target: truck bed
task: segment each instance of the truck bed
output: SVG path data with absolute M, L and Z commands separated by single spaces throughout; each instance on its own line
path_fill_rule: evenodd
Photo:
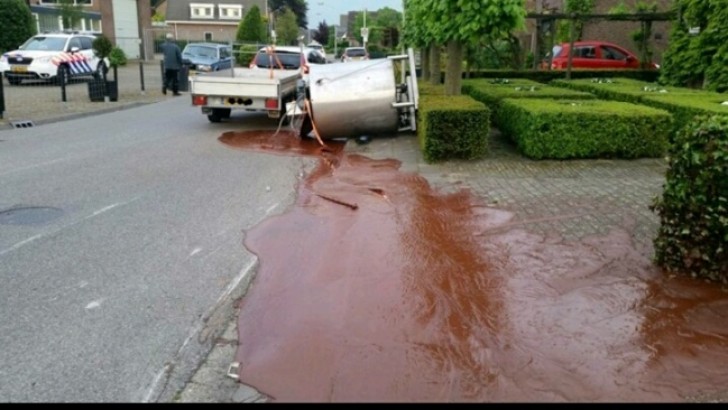
M 270 98 L 295 91 L 296 83 L 300 76 L 299 71 L 287 70 L 275 70 L 240 68 L 235 68 L 231 71 L 230 69 L 207 73 L 200 73 L 190 77 L 190 92 L 194 95 L 221 96 L 241 96 L 253 98 L 259 97 L 264 98 Z

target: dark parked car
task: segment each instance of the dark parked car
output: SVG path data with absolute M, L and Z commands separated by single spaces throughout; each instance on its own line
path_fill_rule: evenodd
M 207 72 L 231 68 L 233 63 L 232 54 L 232 50 L 229 45 L 212 43 L 188 43 L 185 47 L 182 53 L 183 63 L 189 66 L 190 71 Z
M 572 68 L 579 69 L 640 69 L 640 62 L 635 54 L 620 46 L 611 43 L 600 41 L 583 41 L 574 43 L 574 52 L 572 58 Z M 568 63 L 570 43 L 564 43 L 559 45 L 554 46 L 552 52 L 553 57 L 551 68 L 555 70 L 567 69 Z M 540 64 L 543 69 L 548 68 L 548 59 Z M 660 68 L 657 64 L 651 63 L 647 67 L 654 69 Z

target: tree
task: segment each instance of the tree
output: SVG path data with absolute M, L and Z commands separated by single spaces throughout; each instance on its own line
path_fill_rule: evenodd
M 284 7 L 283 11 L 276 19 L 276 33 L 279 44 L 284 45 L 296 45 L 299 31 L 296 16 L 292 10 L 287 7 Z
M 594 0 L 566 0 L 565 7 L 565 12 L 570 14 L 573 13 L 579 15 L 592 13 L 594 8 Z M 566 42 L 570 42 L 570 28 L 571 22 L 567 20 L 563 20 L 558 22 L 557 33 L 557 42 L 563 43 Z M 574 22 L 575 36 L 575 40 L 580 42 L 583 38 L 583 35 L 585 23 L 583 20 L 577 20 Z
M 669 45 L 663 57 L 663 63 L 661 67 L 661 81 L 670 84 L 680 86 L 696 86 L 718 91 L 728 90 L 728 11 L 723 0 L 679 0 L 676 4 L 678 11 L 679 20 L 674 22 Z M 690 33 L 690 28 L 699 28 L 699 33 L 695 34 Z
M 0 27 L 3 27 L 0 31 L 0 52 L 3 52 L 16 49 L 27 40 L 36 33 L 35 23 L 32 14 L 28 5 L 25 0 L 0 0 Z
M 526 11 L 524 0 L 408 0 L 406 6 L 415 5 L 421 21 L 426 27 L 426 33 L 432 44 L 447 44 L 447 58 L 445 82 L 445 92 L 449 95 L 459 95 L 461 91 L 464 45 L 484 37 L 493 39 L 502 38 L 513 44 L 518 44 L 518 39 L 513 35 L 513 31 L 524 27 Z
M 83 9 L 81 5 L 74 2 L 74 0 L 60 0 L 60 12 L 62 23 L 64 29 L 73 29 L 77 27 L 81 20 L 83 16 Z
M 330 29 L 325 20 L 319 24 L 318 29 L 313 32 L 312 36 L 314 40 L 323 45 L 327 45 L 329 41 L 330 34 Z
M 267 31 L 262 19 L 261 12 L 258 6 L 254 5 L 247 13 L 244 18 L 239 24 L 236 36 L 236 40 L 240 42 L 264 42 L 267 37 Z
M 281 10 L 286 7 L 293 12 L 296 18 L 297 26 L 306 29 L 308 28 L 307 16 L 308 10 L 308 5 L 306 0 L 269 0 L 269 5 L 270 11 Z
M 398 33 L 402 22 L 402 14 L 391 8 L 386 7 L 372 12 L 367 12 L 367 27 L 369 31 L 367 44 L 381 44 L 385 39 L 385 35 L 393 29 Z M 364 25 L 364 12 L 358 12 L 352 27 L 352 31 L 359 41 L 363 43 L 363 39 L 360 34 L 361 29 Z

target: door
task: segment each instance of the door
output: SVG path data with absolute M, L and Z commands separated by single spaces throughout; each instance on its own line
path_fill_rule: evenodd
M 122 49 L 128 58 L 135 59 L 139 58 L 141 40 L 139 36 L 139 28 L 137 4 L 137 0 L 115 0 L 112 2 L 113 10 L 113 15 L 116 43 L 118 47 Z

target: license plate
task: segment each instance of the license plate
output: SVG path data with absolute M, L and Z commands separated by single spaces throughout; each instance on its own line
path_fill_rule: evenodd
M 23 73 L 27 72 L 27 67 L 25 66 L 17 66 L 13 65 L 12 67 L 11 65 L 11 71 L 17 73 Z

